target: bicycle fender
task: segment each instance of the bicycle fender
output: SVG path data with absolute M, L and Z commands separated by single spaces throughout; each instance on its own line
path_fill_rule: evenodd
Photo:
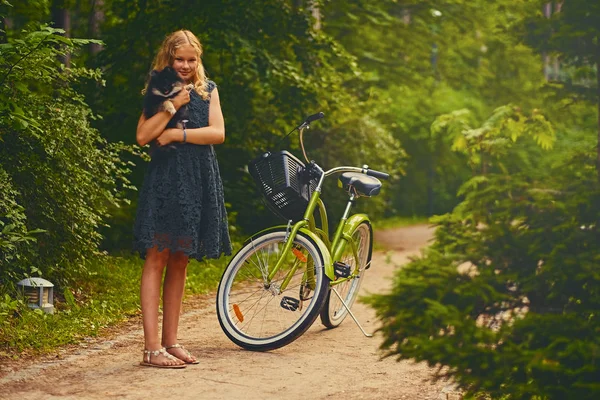
M 305 228 L 302 228 L 298 231 L 306 236 L 318 247 L 321 252 L 323 258 L 324 268 L 325 275 L 330 278 L 331 281 L 335 279 L 333 264 L 331 258 L 330 251 L 321 238 L 315 233 Z M 254 234 L 245 241 L 244 245 L 248 243 L 251 239 L 257 236 L 275 231 L 287 231 L 287 225 L 279 225 L 281 226 L 276 226 L 265 229 Z
M 365 214 L 358 213 L 360 214 L 355 214 L 348 218 L 344 225 L 342 232 L 342 236 L 350 236 L 359 225 L 363 222 L 367 222 L 371 231 L 370 246 L 370 252 L 368 256 L 368 260 L 370 260 L 372 255 L 373 234 L 372 229 L 371 223 L 369 217 Z M 339 256 L 345 244 L 341 241 L 335 249 L 333 249 L 332 254 Z
M 369 219 L 367 215 L 365 214 L 355 214 L 348 218 L 344 225 L 343 232 L 344 234 L 349 235 L 363 222 L 366 221 L 369 225 L 370 226 L 371 224 Z

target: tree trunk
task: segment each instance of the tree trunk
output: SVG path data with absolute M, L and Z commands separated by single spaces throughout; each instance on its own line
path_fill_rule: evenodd
M 311 10 L 312 15 L 314 19 L 313 29 L 319 31 L 317 30 L 321 30 L 321 14 L 320 9 L 318 5 L 315 1 L 312 1 L 309 6 Z
M 315 0 L 293 0 L 293 4 L 296 11 L 303 6 L 307 7 L 310 11 L 314 19 L 313 29 L 317 30 L 321 30 L 321 12 L 319 6 Z
M 411 14 L 410 9 L 406 8 L 403 8 L 402 11 L 402 19 L 401 17 L 402 22 L 406 25 L 409 25 L 411 22 Z
M 100 27 L 104 20 L 104 0 L 91 0 L 91 11 L 90 15 L 88 29 L 89 27 L 89 37 L 93 39 L 100 39 Z M 94 56 L 95 55 L 102 50 L 102 46 L 97 44 L 91 43 L 89 49 L 90 55 Z
M 435 167 L 434 163 L 435 161 L 432 156 L 431 166 L 430 164 L 427 176 L 427 212 L 426 210 L 428 216 L 434 216 L 435 202 L 434 184 L 435 172 Z
M 52 7 L 52 19 L 54 23 L 54 27 L 62 29 L 65 31 L 63 35 L 68 38 L 70 37 L 71 26 L 71 22 L 70 13 L 64 4 L 64 1 L 58 0 L 54 0 Z M 67 53 L 66 55 L 59 57 L 60 60 L 67 68 L 70 67 L 70 54 Z
M 546 81 L 550 81 L 551 77 L 550 66 L 550 58 L 546 51 L 542 51 L 543 67 L 543 71 Z M 546 18 L 551 18 L 552 14 L 552 2 L 548 2 L 543 5 L 543 13 Z

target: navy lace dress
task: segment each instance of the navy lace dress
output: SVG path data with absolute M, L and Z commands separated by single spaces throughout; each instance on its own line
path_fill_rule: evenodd
M 224 254 L 231 255 L 231 245 L 228 230 L 227 215 L 225 210 L 223 189 L 216 155 L 212 145 L 200 145 L 185 143 L 177 143 L 152 150 L 152 158 L 147 168 L 139 197 L 134 232 L 133 248 L 144 259 L 147 249 L 157 246 L 159 250 L 168 249 L 172 252 L 181 251 L 190 257 L 199 260 L 206 258 L 217 258 Z M 207 127 L 210 96 L 206 101 L 193 90 L 190 94 L 188 128 Z M 210 94 L 216 86 L 213 81 L 209 81 L 208 91 Z

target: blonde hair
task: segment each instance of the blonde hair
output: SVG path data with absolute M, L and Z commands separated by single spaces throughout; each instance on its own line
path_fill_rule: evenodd
M 152 69 L 160 71 L 167 66 L 172 66 L 174 61 L 175 54 L 178 48 L 185 45 L 191 45 L 195 50 L 198 58 L 197 67 L 192 82 L 196 91 L 205 100 L 209 97 L 208 88 L 208 80 L 201 60 L 202 52 L 202 47 L 200 42 L 194 34 L 188 30 L 178 30 L 167 36 L 163 42 L 153 62 Z

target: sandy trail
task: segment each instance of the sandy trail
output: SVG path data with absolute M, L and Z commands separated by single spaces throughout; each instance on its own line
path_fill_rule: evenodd
M 185 302 L 180 329 L 180 341 L 201 360 L 201 364 L 188 366 L 184 371 L 138 367 L 143 346 L 141 324 L 126 327 L 111 339 L 95 340 L 87 344 L 87 348 L 66 351 L 59 359 L 41 359 L 10 371 L 6 366 L 0 369 L 0 399 L 151 399 L 155 398 L 178 399 L 382 399 L 438 399 L 447 382 L 429 383 L 432 371 L 424 365 L 397 361 L 391 358 L 382 359 L 378 348 L 382 338 L 378 335 L 367 339 L 349 317 L 338 329 L 326 330 L 318 320 L 303 336 L 288 346 L 271 352 L 259 353 L 242 350 L 229 341 L 221 330 L 216 317 L 213 295 Z M 424 225 L 383 231 L 376 234 L 377 241 L 388 249 L 375 253 L 372 267 L 361 286 L 362 294 L 388 291 L 393 270 L 406 263 L 410 255 L 414 255 L 431 237 L 431 230 Z M 352 310 L 368 332 L 377 328 L 373 310 L 359 303 Z

